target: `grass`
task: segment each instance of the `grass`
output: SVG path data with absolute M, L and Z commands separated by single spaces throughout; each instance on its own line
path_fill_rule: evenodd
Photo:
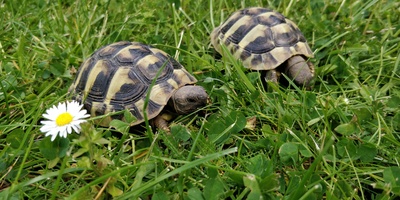
M 400 106 L 400 74 L 400 3 L 396 1 L 360 0 L 338 1 L 261 1 L 257 0 L 239 1 L 194 1 L 162 0 L 121 2 L 117 1 L 38 1 L 0 1 L 0 77 L 0 199 L 80 199 L 84 195 L 89 199 L 261 199 L 396 199 L 400 194 L 400 151 Z M 125 123 L 115 121 L 114 129 L 98 127 L 90 123 L 85 124 L 80 135 L 72 134 L 67 138 L 52 142 L 39 131 L 41 117 L 47 108 L 68 98 L 66 92 L 81 62 L 99 47 L 120 40 L 137 41 L 152 44 L 173 56 L 198 78 L 199 82 L 209 93 L 212 103 L 205 108 L 206 115 L 180 116 L 171 123 L 171 135 L 153 133 L 147 129 L 131 128 Z M 263 6 L 278 10 L 297 23 L 316 54 L 312 61 L 316 67 L 317 75 L 314 88 L 308 91 L 294 86 L 268 85 L 268 92 L 261 83 L 259 73 L 246 70 L 234 59 L 227 57 L 216 59 L 209 38 L 209 33 L 235 10 L 251 6 Z M 256 120 L 255 126 L 251 128 L 251 118 Z

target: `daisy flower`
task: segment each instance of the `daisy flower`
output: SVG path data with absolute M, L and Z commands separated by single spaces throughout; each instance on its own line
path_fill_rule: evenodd
M 42 116 L 48 120 L 40 121 L 44 125 L 40 129 L 41 132 L 45 133 L 45 136 L 51 136 L 51 142 L 55 139 L 57 135 L 66 138 L 68 134 L 72 133 L 72 129 L 77 133 L 79 133 L 81 129 L 80 124 L 87 121 L 83 118 L 87 118 L 91 115 L 86 114 L 86 110 L 81 110 L 83 106 L 75 101 L 70 102 L 62 102 L 57 105 L 59 106 L 54 106 L 46 110 L 46 113 Z

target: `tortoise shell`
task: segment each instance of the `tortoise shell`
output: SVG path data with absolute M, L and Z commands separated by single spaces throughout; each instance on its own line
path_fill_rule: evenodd
M 225 46 L 236 58 L 241 60 L 246 68 L 257 70 L 267 70 L 274 69 L 291 57 L 295 55 L 302 55 L 306 57 L 313 57 L 313 53 L 307 43 L 305 38 L 295 23 L 288 19 L 278 12 L 265 8 L 254 7 L 241 10 L 234 13 L 221 25 L 215 28 L 211 34 L 211 42 L 217 52 L 223 55 L 221 44 Z
M 123 41 L 104 46 L 95 52 L 85 61 L 81 65 L 76 77 L 69 90 L 75 100 L 83 104 L 85 109 L 93 116 L 97 116 L 127 109 L 138 119 L 130 125 L 138 124 L 144 121 L 144 107 L 147 95 L 149 95 L 147 109 L 148 120 L 156 117 L 162 110 L 174 92 L 179 88 L 187 84 L 193 84 L 197 82 L 196 78 L 191 75 L 175 60 L 166 53 L 156 48 L 137 42 L 129 42 Z M 122 113 L 108 116 L 96 122 L 103 126 L 108 126 L 111 120 L 116 119 L 124 120 Z M 154 80 L 154 84 L 151 88 L 151 86 Z

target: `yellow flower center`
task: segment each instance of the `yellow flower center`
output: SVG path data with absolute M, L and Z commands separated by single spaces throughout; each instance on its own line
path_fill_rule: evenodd
M 59 126 L 63 126 L 68 124 L 72 122 L 73 118 L 73 117 L 70 113 L 66 112 L 61 114 L 56 118 L 56 124 Z

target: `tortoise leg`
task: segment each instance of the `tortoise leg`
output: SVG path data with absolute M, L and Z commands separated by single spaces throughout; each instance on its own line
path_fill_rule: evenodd
M 278 70 L 272 69 L 271 70 L 267 70 L 265 73 L 264 78 L 266 82 L 271 82 L 278 83 L 280 75 L 280 72 L 276 71 Z
M 172 119 L 171 118 L 172 116 L 165 113 L 163 114 L 161 114 L 157 116 L 153 119 L 153 124 L 159 129 L 163 130 L 168 133 L 170 133 L 170 130 L 168 125 L 168 121 Z
M 280 72 L 274 69 L 270 70 L 265 70 L 261 71 L 261 78 L 263 79 L 262 82 L 265 90 L 269 92 L 272 92 L 272 86 L 271 88 L 268 84 L 268 82 L 272 82 L 276 84 L 278 84 L 280 75 Z
M 295 56 L 288 59 L 288 60 L 284 70 L 290 78 L 294 80 L 294 82 L 298 85 L 309 87 L 314 77 L 314 67 L 311 62 L 306 62 L 306 60 L 301 56 Z

